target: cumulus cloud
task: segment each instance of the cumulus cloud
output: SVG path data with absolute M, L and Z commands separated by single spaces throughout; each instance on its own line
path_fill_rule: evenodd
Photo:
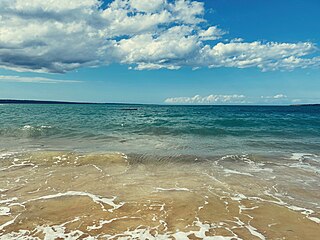
M 275 99 L 282 99 L 287 98 L 287 96 L 283 94 L 278 94 L 272 97 Z
M 204 17 L 205 3 L 191 0 L 113 0 L 105 7 L 100 0 L 57 0 L 53 1 L 33 0 L 0 0 L 0 67 L 20 71 L 55 72 L 62 73 L 82 67 L 92 67 L 117 63 L 126 64 L 135 69 L 178 69 L 182 67 L 196 68 L 201 67 L 233 67 L 240 68 L 257 67 L 263 71 L 274 70 L 292 70 L 296 68 L 320 67 L 320 61 L 315 44 L 308 42 L 291 43 L 263 42 L 258 41 L 250 42 L 235 39 L 228 42 L 222 37 L 227 33 L 217 26 L 211 26 Z
M 262 99 L 284 99 L 288 98 L 287 95 L 283 94 L 277 94 L 273 96 L 261 96 Z
M 255 99 L 255 103 L 256 102 L 263 104 L 288 104 L 293 103 L 293 100 L 287 96 L 288 95 L 282 93 L 278 93 L 278 94 L 266 96 L 261 96 L 260 99 Z
M 220 39 L 226 32 L 222 30 L 215 26 L 212 26 L 205 30 L 200 30 L 199 33 L 200 40 L 213 40 Z
M 82 81 L 74 80 L 59 80 L 50 78 L 40 77 L 28 77 L 16 76 L 4 75 L 0 75 L 0 81 L 5 82 L 11 82 L 30 83 L 47 83 L 51 84 L 62 83 L 79 83 Z
M 183 97 L 167 98 L 164 103 L 171 104 L 233 104 L 246 103 L 246 96 L 242 95 L 238 95 L 234 94 L 236 95 L 214 95 L 204 96 L 196 95 L 192 97 Z

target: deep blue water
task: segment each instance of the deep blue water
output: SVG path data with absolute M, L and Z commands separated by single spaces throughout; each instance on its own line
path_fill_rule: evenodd
M 189 154 L 202 156 L 210 155 L 241 154 L 245 153 L 256 154 L 292 153 L 297 152 L 320 154 L 320 107 L 296 106 L 174 106 L 139 105 L 29 105 L 9 104 L 0 106 L 0 150 L 30 149 L 48 149 L 94 151 L 118 151 L 128 153 L 149 153 L 169 155 Z M 137 111 L 126 111 L 122 108 L 137 108 Z

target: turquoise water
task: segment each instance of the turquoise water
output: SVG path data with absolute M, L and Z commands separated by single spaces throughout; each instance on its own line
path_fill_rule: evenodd
M 166 106 L 144 105 L 20 105 L 0 105 L 0 150 L 45 149 L 74 150 L 83 151 L 116 151 L 128 153 L 167 155 L 195 155 L 200 156 L 234 154 L 284 154 L 300 152 L 314 154 L 319 154 L 320 148 L 320 107 L 294 106 L 283 107 L 257 106 Z M 127 111 L 126 108 L 137 108 L 137 111 Z

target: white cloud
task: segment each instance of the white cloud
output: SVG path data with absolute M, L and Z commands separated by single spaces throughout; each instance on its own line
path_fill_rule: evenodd
M 196 95 L 192 97 L 183 97 L 167 98 L 164 103 L 171 104 L 233 104 L 246 103 L 246 96 L 242 95 L 238 95 L 234 94 L 236 95 L 212 95 L 201 97 L 203 96 L 197 95 Z
M 255 99 L 254 102 L 256 102 L 264 104 L 288 104 L 292 103 L 293 100 L 286 95 L 287 94 L 280 93 L 278 94 L 267 96 L 261 96 L 260 99 Z
M 273 96 L 261 96 L 262 99 L 287 99 L 288 98 L 287 95 L 283 94 L 277 94 Z
M 217 42 L 226 32 L 216 26 L 210 26 L 204 18 L 205 7 L 202 2 L 187 0 L 114 0 L 102 10 L 100 0 L 52 0 L 48 1 L 36 0 L 0 0 L 0 68 L 12 69 L 16 71 L 64 72 L 87 66 L 99 66 L 114 63 L 127 64 L 136 69 L 157 69 L 161 68 L 176 69 L 183 67 L 233 67 L 240 68 L 257 67 L 263 71 L 274 70 L 291 70 L 297 68 L 320 67 L 320 57 L 316 54 L 318 50 L 314 44 L 309 42 L 290 43 L 262 42 L 246 42 L 242 39 L 234 39 L 228 42 Z
M 0 75 L 0 81 L 7 82 L 12 82 L 31 83 L 48 83 L 52 84 L 61 83 L 79 83 L 82 81 L 74 80 L 59 80 L 50 78 L 40 77 L 30 77 L 14 76 L 4 75 Z
M 246 42 L 231 42 L 229 43 L 219 43 L 212 47 L 208 45 L 201 49 L 202 53 L 199 62 L 202 62 L 203 67 L 209 64 L 209 67 L 236 67 L 240 68 L 257 67 L 265 71 L 269 70 L 288 69 L 292 69 L 297 67 L 320 66 L 320 58 L 316 57 L 311 59 L 302 59 L 301 57 L 305 56 L 314 52 L 316 49 L 315 45 L 311 43 L 297 43 L 293 44 L 283 43 L 276 43 L 272 42 L 264 44 L 260 42 L 244 43 Z
M 204 41 L 207 40 L 215 40 L 221 38 L 227 32 L 222 31 L 222 30 L 215 26 L 211 26 L 206 30 L 201 30 L 199 31 L 199 35 L 200 39 Z
M 287 96 L 283 94 L 278 94 L 272 97 L 275 99 L 282 99 L 287 98 Z
M 224 95 L 223 94 L 215 95 L 214 94 L 206 96 L 196 95 L 192 97 L 177 97 L 167 98 L 164 102 L 168 104 L 191 104 L 189 105 L 195 104 L 204 105 L 208 104 L 212 105 L 217 104 L 223 104 L 221 105 L 228 104 L 288 104 L 303 101 L 300 99 L 290 99 L 286 94 L 279 93 L 279 94 L 268 96 L 255 97 L 253 96 L 246 96 L 242 94 Z
M 175 64 L 179 62 L 182 63 L 186 61 L 186 58 L 190 58 L 197 53 L 199 48 L 198 44 L 198 40 L 196 36 L 190 35 L 193 29 L 188 26 L 175 26 L 161 32 L 157 37 L 150 33 L 141 34 L 128 39 L 123 39 L 119 41 L 116 47 L 121 58 L 121 63 L 132 64 L 137 64 L 139 69 L 169 68 L 179 68 L 182 64 Z
M 130 3 L 131 7 L 137 9 L 138 11 L 147 12 L 155 12 L 161 8 L 164 5 L 165 1 L 163 0 L 131 0 Z

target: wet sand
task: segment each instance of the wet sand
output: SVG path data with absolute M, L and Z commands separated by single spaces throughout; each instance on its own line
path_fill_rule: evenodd
M 88 154 L 61 152 L 33 152 L 29 153 L 1 153 L 0 159 L 0 239 L 176 239 L 305 239 L 317 239 L 320 234 L 319 181 L 319 173 L 311 168 L 297 168 L 290 162 L 244 156 L 237 157 L 227 156 L 215 159 L 198 159 L 191 156 L 180 156 L 181 161 L 150 161 L 145 157 L 133 155 L 129 156 L 119 153 Z

